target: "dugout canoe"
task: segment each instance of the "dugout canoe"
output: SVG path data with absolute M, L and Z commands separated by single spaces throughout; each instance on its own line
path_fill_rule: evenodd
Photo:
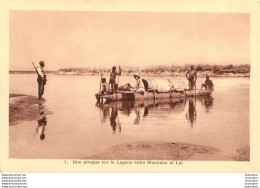
M 192 90 L 174 91 L 168 92 L 164 92 L 158 93 L 160 92 L 145 91 L 143 94 L 132 91 L 119 91 L 119 92 L 115 94 L 103 95 L 99 97 L 102 99 L 106 99 L 106 101 L 115 101 L 134 100 L 151 100 L 169 98 L 184 98 L 188 97 L 205 96 L 209 96 L 212 94 L 212 90 L 207 90 L 196 89 Z

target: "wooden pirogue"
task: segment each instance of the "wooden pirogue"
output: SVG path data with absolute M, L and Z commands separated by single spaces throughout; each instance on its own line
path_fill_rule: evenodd
M 196 89 L 192 90 L 182 89 L 176 89 L 173 84 L 171 80 L 153 79 L 142 79 L 145 91 L 141 93 L 140 92 L 132 91 L 120 91 L 120 90 L 116 93 L 112 94 L 108 94 L 100 96 L 101 99 L 106 99 L 106 101 L 114 101 L 135 100 L 149 100 L 153 99 L 153 100 L 157 99 L 170 98 L 170 99 L 175 98 L 182 98 L 200 96 L 207 96 L 211 95 L 212 91 L 213 90 L 206 90 Z
M 210 96 L 212 92 L 212 90 L 205 90 L 195 89 L 193 90 L 174 91 L 168 92 L 161 92 L 163 93 L 149 91 L 145 91 L 143 94 L 132 91 L 118 91 L 118 93 L 116 94 L 103 95 L 100 97 L 107 100 L 105 101 L 114 101 L 133 100 L 149 100 L 154 99 L 173 98 L 182 98 L 200 96 Z

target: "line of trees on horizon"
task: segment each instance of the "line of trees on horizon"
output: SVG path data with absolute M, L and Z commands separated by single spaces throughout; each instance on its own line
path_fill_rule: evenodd
M 153 74 L 170 73 L 180 73 L 187 72 L 190 68 L 191 65 L 187 64 L 185 65 L 162 65 L 146 67 L 140 67 L 122 66 L 122 73 L 125 73 L 130 74 L 136 72 L 140 72 L 149 74 Z M 230 73 L 249 73 L 250 71 L 250 65 L 248 64 L 236 65 L 231 64 L 227 65 L 211 65 L 207 64 L 205 65 L 202 64 L 198 65 L 194 65 L 196 71 L 201 72 L 207 71 L 211 72 L 215 74 Z M 107 68 L 62 68 L 58 70 L 60 71 L 58 72 L 69 72 L 88 73 L 107 73 L 111 72 L 111 69 Z

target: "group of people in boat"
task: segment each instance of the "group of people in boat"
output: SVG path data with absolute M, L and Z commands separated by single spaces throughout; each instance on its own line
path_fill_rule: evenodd
M 110 75 L 109 83 L 108 84 L 106 78 L 102 78 L 101 81 L 101 91 L 96 94 L 96 97 L 98 100 L 100 96 L 108 94 L 113 94 L 117 93 L 118 89 L 118 83 L 116 83 L 116 77 L 121 75 L 121 68 L 119 65 L 119 71 L 117 71 L 115 66 L 113 66 Z M 131 91 L 135 91 L 141 93 L 145 91 L 145 89 L 143 84 L 140 78 L 139 74 L 135 74 L 134 77 L 136 80 L 136 85 L 133 87 L 129 85 L 128 86 Z
M 116 82 L 116 77 L 121 75 L 121 67 L 119 67 L 119 69 L 118 73 L 115 66 L 113 66 L 110 75 L 109 83 L 107 83 L 106 78 L 102 78 L 101 81 L 101 91 L 95 95 L 98 98 L 103 95 L 109 94 L 113 94 L 117 92 L 118 88 L 118 84 Z M 188 81 L 189 90 L 193 90 L 195 86 L 195 90 L 196 89 L 197 73 L 195 69 L 194 70 L 194 65 L 191 65 L 190 70 L 186 73 L 186 77 Z M 145 89 L 144 85 L 140 78 L 140 75 L 138 74 L 134 74 L 134 78 L 136 79 L 136 83 L 134 87 L 127 85 L 130 87 L 130 91 L 134 91 L 142 94 L 143 92 L 144 94 Z M 209 79 L 209 76 L 206 76 L 206 79 L 204 83 L 202 83 L 201 88 L 202 90 L 203 88 L 213 90 L 214 85 L 212 81 L 212 80 Z
M 196 89 L 197 73 L 195 69 L 194 70 L 194 65 L 191 65 L 190 70 L 186 73 L 186 77 L 188 81 L 189 89 L 189 90 L 193 90 L 195 86 L 195 90 Z M 206 76 L 206 79 L 204 83 L 202 83 L 201 88 L 202 90 L 203 88 L 213 90 L 214 85 L 212 81 L 212 80 L 209 79 L 209 76 Z

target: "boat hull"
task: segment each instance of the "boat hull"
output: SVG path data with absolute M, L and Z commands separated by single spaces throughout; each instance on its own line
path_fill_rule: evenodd
M 177 92 L 162 93 L 144 92 L 143 94 L 130 92 L 120 92 L 116 94 L 106 95 L 99 96 L 103 99 L 106 99 L 106 101 L 115 101 L 134 100 L 145 100 L 169 98 L 183 98 L 190 97 L 203 96 L 207 96 L 211 95 L 212 91 L 213 90 L 185 90 L 187 91 Z

